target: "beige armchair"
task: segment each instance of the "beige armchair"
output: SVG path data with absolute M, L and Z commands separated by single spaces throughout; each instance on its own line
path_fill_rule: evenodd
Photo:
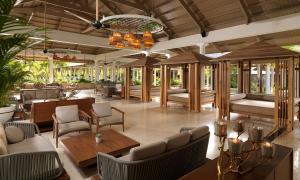
M 78 105 L 70 105 L 66 106 L 60 106 L 56 107 L 55 113 L 52 115 L 53 121 L 54 119 L 53 130 L 53 138 L 56 137 L 56 147 L 58 147 L 58 137 L 71 132 L 82 131 L 87 131 L 91 130 L 91 117 L 86 113 L 85 112 L 78 109 Z
M 91 111 L 93 119 L 93 124 L 96 124 L 96 130 L 98 133 L 99 128 L 109 125 L 108 126 L 121 124 L 123 127 L 123 133 L 124 131 L 124 112 L 120 110 L 115 107 L 112 107 L 109 102 L 105 102 L 103 103 L 95 103 L 91 106 L 93 106 L 93 108 Z M 116 113 L 112 113 L 114 112 L 111 110 L 115 110 Z

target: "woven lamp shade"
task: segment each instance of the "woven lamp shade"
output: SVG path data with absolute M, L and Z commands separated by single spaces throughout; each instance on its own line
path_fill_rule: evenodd
M 125 44 L 122 42 L 117 42 L 115 47 L 118 48 L 125 48 Z
M 154 44 L 154 40 L 152 39 L 148 39 L 144 40 L 144 47 L 147 48 L 151 48 Z
M 144 40 L 148 39 L 152 39 L 152 35 L 150 31 L 145 31 L 143 34 L 143 38 Z
M 113 37 L 115 42 L 121 42 L 122 38 L 122 36 L 120 32 L 113 32 Z

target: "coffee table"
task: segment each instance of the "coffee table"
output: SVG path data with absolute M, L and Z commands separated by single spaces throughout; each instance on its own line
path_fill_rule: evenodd
M 134 140 L 111 129 L 106 130 L 101 130 L 100 132 L 102 135 L 102 142 L 97 144 L 95 140 L 95 133 L 90 132 L 81 134 L 70 138 L 63 139 L 62 142 L 71 158 L 77 166 L 81 167 L 85 167 L 96 163 L 96 156 L 98 152 L 109 154 L 113 156 L 118 156 L 129 151 L 132 148 L 140 145 L 140 143 Z

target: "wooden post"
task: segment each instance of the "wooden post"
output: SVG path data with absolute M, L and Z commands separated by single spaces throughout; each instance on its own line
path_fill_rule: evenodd
M 275 67 L 274 71 L 275 73 L 274 78 L 275 92 L 274 101 L 275 105 L 274 114 L 274 127 L 278 129 L 279 125 L 279 102 L 280 104 L 279 99 L 279 59 L 276 59 L 275 62 Z
M 243 74 L 244 76 L 243 69 L 243 62 L 241 61 L 239 61 L 237 65 L 238 69 L 238 74 L 237 83 L 238 93 L 243 93 Z
M 189 86 L 189 110 L 191 111 L 195 110 L 195 100 L 196 102 L 195 95 L 195 85 L 196 79 L 195 81 L 196 77 L 195 76 L 196 72 L 195 74 L 196 68 L 196 64 L 189 64 L 189 83 L 190 81 Z
M 161 107 L 165 107 L 164 101 L 165 97 L 165 93 L 166 89 L 165 84 L 165 69 L 164 65 L 160 65 L 160 105 Z
M 146 66 L 145 66 L 143 67 L 142 68 L 142 94 L 141 92 L 142 96 L 142 102 L 149 102 L 150 100 L 151 83 L 152 82 L 151 79 L 151 75 L 152 69 L 150 67 Z
M 287 127 L 287 131 L 291 131 L 293 130 L 294 116 L 294 57 L 291 57 L 288 61 L 288 77 L 287 81 L 288 85 L 288 112 Z
M 128 100 L 130 99 L 130 94 L 131 78 L 131 69 L 130 67 L 126 67 L 125 70 L 125 79 L 124 77 L 125 81 L 125 99 Z
M 194 84 L 195 84 L 194 87 L 194 98 L 193 96 L 194 102 L 194 108 L 193 110 L 197 112 L 200 112 L 201 110 L 201 87 L 202 89 L 201 84 L 201 71 L 202 65 L 198 64 L 200 63 L 195 63 L 194 66 L 195 69 L 194 74 L 195 79 Z

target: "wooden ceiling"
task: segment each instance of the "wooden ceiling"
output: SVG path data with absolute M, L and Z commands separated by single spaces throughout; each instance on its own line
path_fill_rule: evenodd
M 252 22 L 300 12 L 300 0 L 100 0 L 99 16 L 128 13 L 126 14 L 137 14 L 152 15 L 160 20 L 165 26 L 164 31 L 155 35 L 156 41 L 162 41 L 174 38 L 181 37 L 198 33 L 205 31 L 209 33 L 210 31 Z M 47 28 L 77 33 L 83 33 L 90 25 L 63 12 L 65 9 L 91 20 L 95 17 L 95 0 L 47 0 L 46 23 Z M 230 51 L 253 42 L 254 41 L 274 41 L 275 44 L 282 45 L 286 45 L 292 43 L 300 43 L 300 31 L 280 33 L 258 37 L 246 38 L 224 42 L 212 43 L 207 48 L 207 52 L 219 52 Z M 40 0 L 25 0 L 13 9 L 12 14 L 30 20 L 30 24 L 36 26 L 43 27 L 44 19 L 44 3 Z M 50 43 L 48 48 L 62 48 L 63 47 L 81 50 L 83 53 L 96 54 L 100 54 L 112 51 L 112 49 L 91 47 L 84 47 L 72 44 Z M 109 32 L 102 30 L 93 30 L 84 33 L 93 36 L 108 37 Z M 196 47 L 188 47 L 179 49 L 172 50 L 178 53 L 194 50 Z M 35 47 L 40 48 L 41 44 Z

